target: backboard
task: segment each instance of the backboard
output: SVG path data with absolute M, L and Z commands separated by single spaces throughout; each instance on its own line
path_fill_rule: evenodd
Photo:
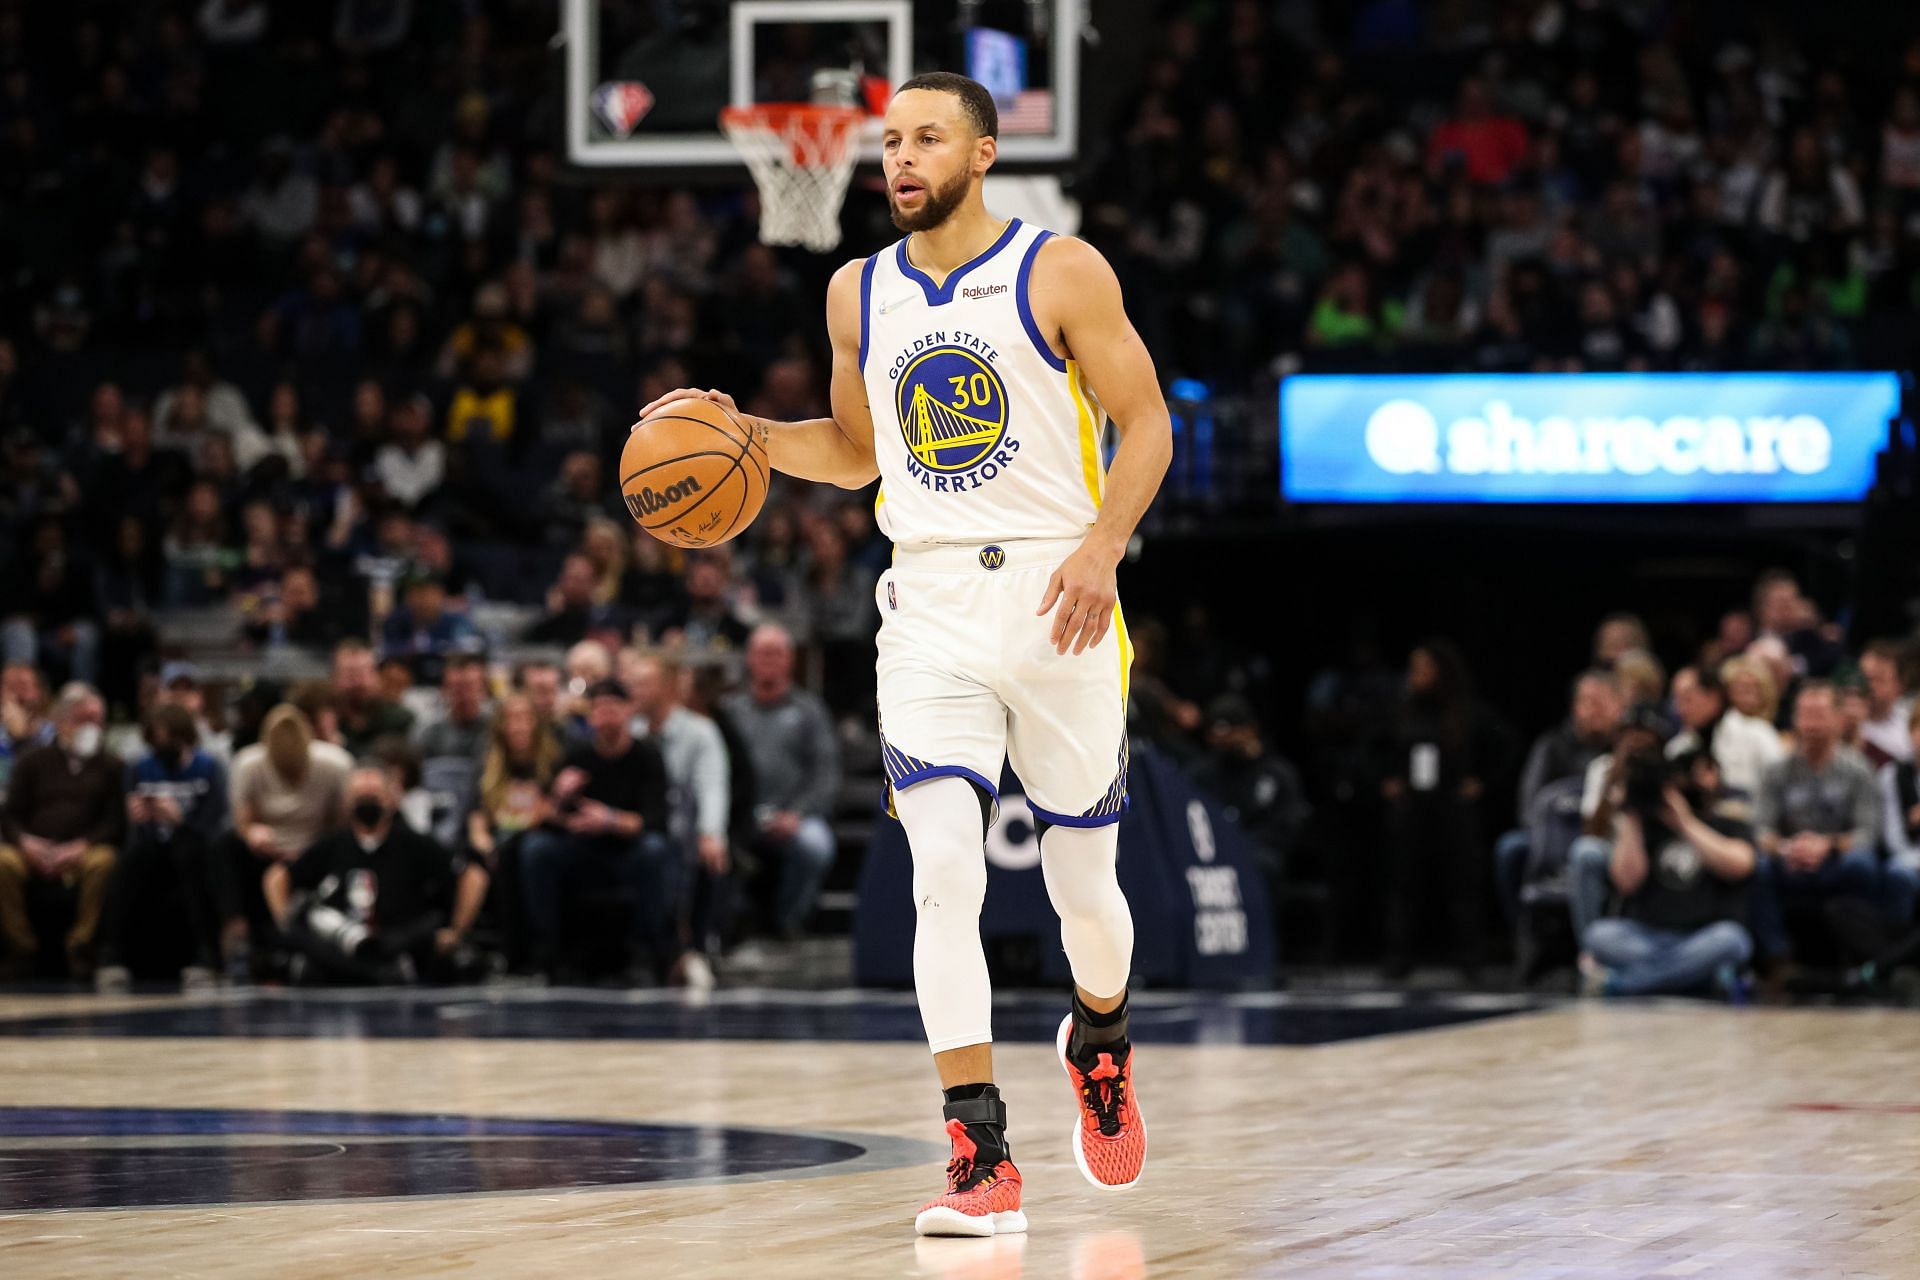
M 723 106 L 810 99 L 815 71 L 858 69 L 870 97 L 882 103 L 890 88 L 925 70 L 955 70 L 973 75 L 994 90 L 1001 115 L 999 159 L 1012 167 L 1058 165 L 1076 154 L 1083 0 L 562 0 L 569 158 L 577 165 L 671 172 L 740 170 L 742 161 L 717 124 Z M 860 159 L 879 160 L 879 128 L 872 122 L 863 132 Z

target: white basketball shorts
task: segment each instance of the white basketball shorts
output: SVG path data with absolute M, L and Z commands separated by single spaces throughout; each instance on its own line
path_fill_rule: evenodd
M 933 777 L 960 776 L 975 782 L 997 800 L 1002 763 L 1010 759 L 1035 816 L 1056 826 L 1095 827 L 1116 823 L 1126 807 L 1126 702 L 1132 650 L 1119 609 L 1101 642 L 1082 653 L 1058 654 L 1050 638 L 1056 616 L 1036 614 L 1053 571 L 1081 544 L 1073 540 L 1015 540 L 989 545 L 902 546 L 875 589 L 882 622 L 878 638 L 878 697 L 883 755 L 890 789 L 899 790 Z

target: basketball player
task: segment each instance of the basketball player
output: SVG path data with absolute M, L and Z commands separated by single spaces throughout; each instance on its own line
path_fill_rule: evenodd
M 1020 1176 L 1009 1157 L 1005 1107 L 993 1083 L 989 981 L 977 923 L 987 882 L 983 846 L 1003 762 L 1010 757 L 1036 821 L 1046 888 L 1059 917 L 1076 991 L 1055 1043 L 1078 1109 L 1071 1144 L 1079 1169 L 1097 1188 L 1127 1188 L 1141 1176 L 1147 1138 L 1134 1088 L 1126 1003 L 1134 927 L 1116 877 L 1117 824 L 1126 805 L 1125 705 L 1131 650 L 1117 602 L 1116 567 L 1170 462 L 1171 426 L 1151 359 L 1127 317 L 1114 271 L 1087 243 L 989 214 L 980 187 L 996 156 L 996 106 L 980 83 L 939 72 L 903 84 L 885 113 L 884 170 L 894 223 L 909 235 L 886 251 L 843 265 L 828 286 L 832 418 L 786 423 L 746 417 L 721 391 L 673 390 L 641 414 L 691 395 L 713 399 L 748 424 L 781 472 L 854 490 L 881 478 L 876 519 L 896 545 L 893 564 L 877 585 L 880 731 L 892 802 L 911 842 L 916 913 L 914 968 L 919 1006 L 945 1096 L 946 1128 L 953 1144 L 947 1191 L 917 1214 L 920 1234 L 981 1236 L 1025 1230 Z M 1099 439 L 1109 413 L 1122 433 L 1110 473 L 1103 465 Z

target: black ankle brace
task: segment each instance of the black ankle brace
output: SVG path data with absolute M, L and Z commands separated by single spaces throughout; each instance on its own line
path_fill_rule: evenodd
M 1123 993 L 1121 1002 L 1115 1009 L 1105 1012 L 1095 1012 L 1084 1005 L 1075 991 L 1072 1001 L 1073 1022 L 1068 1047 L 1069 1057 L 1080 1058 L 1088 1048 L 1104 1048 L 1117 1045 L 1123 1050 L 1128 1044 L 1128 1001 Z
M 1011 1156 L 1006 1136 L 1007 1109 L 995 1085 L 957 1086 L 945 1092 L 948 1098 L 943 1107 L 943 1118 L 950 1121 L 957 1120 L 966 1126 L 968 1135 L 979 1148 L 975 1163 L 988 1170 Z M 956 1093 L 975 1089 L 982 1090 L 978 1096 L 955 1098 Z

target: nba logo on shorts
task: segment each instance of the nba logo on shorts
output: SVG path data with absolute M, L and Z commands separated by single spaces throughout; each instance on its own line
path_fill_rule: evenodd
M 990 571 L 998 570 L 1004 565 L 1006 556 L 1003 548 L 997 545 L 990 545 L 981 549 L 979 553 L 979 560 L 982 566 Z
M 896 586 L 894 582 L 888 581 L 887 588 L 888 606 L 890 610 L 897 610 L 897 601 Z

